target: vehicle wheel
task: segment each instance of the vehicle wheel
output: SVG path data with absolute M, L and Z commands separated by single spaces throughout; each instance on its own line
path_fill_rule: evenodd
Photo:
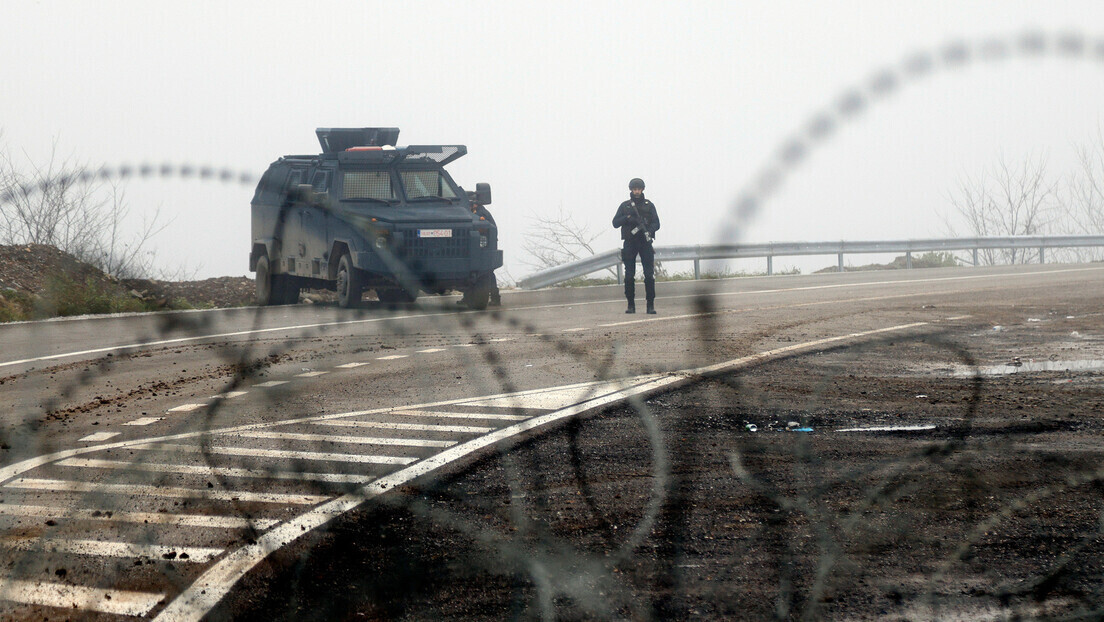
M 362 286 L 359 274 L 353 266 L 349 254 L 343 254 L 340 259 L 337 272 L 337 283 L 336 287 L 339 305 L 344 308 L 351 308 L 356 306 L 360 303 L 362 294 Z
M 283 281 L 279 289 L 281 304 L 287 304 L 291 305 L 298 304 L 301 288 L 299 278 L 285 275 L 281 275 L 280 281 Z
M 408 304 L 413 302 L 417 299 L 417 294 L 411 294 L 408 290 L 401 288 L 389 288 L 385 289 L 377 289 L 376 292 L 379 299 L 383 303 L 391 305 L 404 304 Z
M 256 265 L 256 294 L 257 304 L 263 306 L 278 304 L 278 297 L 274 295 L 274 280 L 270 268 L 269 261 L 267 256 L 262 256 L 258 258 Z
M 489 300 L 490 291 L 485 278 L 482 278 L 475 283 L 465 297 L 469 308 L 477 310 L 483 310 L 487 308 Z

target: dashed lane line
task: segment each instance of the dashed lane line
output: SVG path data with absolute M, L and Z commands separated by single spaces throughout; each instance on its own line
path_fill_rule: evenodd
M 308 371 L 303 373 L 297 374 L 296 377 L 305 378 L 312 378 L 324 375 L 330 373 L 327 371 Z
M 98 432 L 78 439 L 78 442 L 101 442 L 119 436 L 120 433 L 116 432 Z
M 450 441 L 385 437 L 370 437 L 324 434 L 288 433 L 281 432 L 253 431 L 228 435 L 247 438 L 304 441 L 309 442 L 319 442 L 397 446 L 423 447 L 446 448 L 456 444 L 456 441 Z
M 169 409 L 165 412 L 173 413 L 190 412 L 207 407 L 207 403 L 187 403 Z
M 0 507 L 0 515 L 64 519 L 151 524 L 165 524 L 182 526 L 235 529 L 252 527 L 261 530 L 266 530 L 280 522 L 273 519 L 249 518 L 238 516 L 228 516 L 197 514 L 175 514 L 156 512 L 138 512 L 115 510 L 107 510 L 81 509 L 56 506 L 26 505 L 3 503 Z
M 418 350 L 417 353 L 432 353 L 444 351 L 447 349 L 445 348 L 427 348 L 429 349 Z
M 263 388 L 268 388 L 282 385 L 287 383 L 290 381 L 282 380 L 273 380 L 253 385 L 254 387 Z
M 266 458 L 375 464 L 390 465 L 405 465 L 418 460 L 413 457 L 314 452 L 287 450 L 261 449 L 242 447 L 185 445 L 157 443 L 135 445 L 134 449 L 149 450 L 159 450 L 206 454 L 258 457 Z
M 343 369 L 350 369 L 370 364 L 366 362 L 351 362 L 349 363 L 341 364 L 336 366 L 336 368 Z
M 47 582 L 0 579 L 0 598 L 24 604 L 52 607 L 71 610 L 79 610 L 123 616 L 144 616 L 165 598 L 166 594 L 119 590 L 113 590 Z
M 367 483 L 376 478 L 371 476 L 337 473 L 318 473 L 230 467 L 214 467 L 203 465 L 190 465 L 96 459 L 68 458 L 55 463 L 62 466 L 85 468 L 97 468 L 166 473 L 246 478 L 290 480 L 297 481 L 337 483 Z
M 22 537 L 0 539 L 0 547 L 17 550 L 41 553 L 59 553 L 103 557 L 163 559 L 169 561 L 192 563 L 204 563 L 223 553 L 225 549 L 205 547 L 176 547 L 168 545 L 159 545 L 110 541 L 60 539 L 34 537 Z
M 405 358 L 409 356 L 405 354 L 396 354 L 392 355 L 377 357 L 376 361 L 377 360 L 393 360 Z
M 317 495 L 270 493 L 260 493 L 247 491 L 185 488 L 150 485 L 126 484 L 115 484 L 49 479 L 20 478 L 6 484 L 7 488 L 42 490 L 54 492 L 67 492 L 117 494 L 152 497 L 187 498 L 296 505 L 312 505 L 328 500 L 329 496 Z
M 155 423 L 165 418 L 161 417 L 144 417 L 128 422 L 127 422 L 122 425 L 129 426 L 144 426 L 149 425 Z
M 212 399 L 230 399 L 245 395 L 249 392 L 247 391 L 229 391 L 212 396 Z
M 441 432 L 464 433 L 484 433 L 492 431 L 494 427 L 474 426 L 461 426 L 425 424 L 378 422 L 374 421 L 312 421 L 311 424 L 320 425 L 361 428 Z

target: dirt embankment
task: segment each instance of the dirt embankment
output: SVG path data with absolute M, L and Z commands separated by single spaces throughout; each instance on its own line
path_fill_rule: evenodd
M 46 245 L 13 245 L 0 247 L 0 303 L 20 304 L 41 309 L 50 307 L 50 302 L 64 295 L 77 295 L 81 292 L 92 291 L 99 297 L 106 297 L 121 301 L 131 300 L 141 309 L 229 307 L 255 304 L 254 282 L 246 277 L 222 277 L 193 281 L 176 282 L 140 279 L 117 279 L 67 253 Z

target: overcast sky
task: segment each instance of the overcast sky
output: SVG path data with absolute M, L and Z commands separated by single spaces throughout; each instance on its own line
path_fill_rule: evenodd
M 0 40 L 0 146 L 18 158 L 42 163 L 56 144 L 59 156 L 94 166 L 149 163 L 206 165 L 259 175 L 281 154 L 318 152 L 315 127 L 400 126 L 400 144 L 463 143 L 470 153 L 449 168 L 461 186 L 490 181 L 509 274 L 515 280 L 533 271 L 523 263 L 522 239 L 536 213 L 563 210 L 599 234 L 599 251 L 620 245 L 610 221 L 631 177 L 642 177 L 663 221 L 659 244 L 715 243 L 726 226 L 736 226 L 730 242 L 938 237 L 945 235 L 950 193 L 964 174 L 979 174 L 1002 154 L 1011 161 L 1043 155 L 1056 176 L 1073 168 L 1073 149 L 1101 125 L 1104 79 L 1104 3 L 986 1 L 746 2 L 281 2 L 72 2 L 5 0 L 6 35 Z M 158 209 L 173 222 L 153 242 L 163 266 L 186 266 L 201 277 L 247 274 L 251 185 L 159 178 L 129 182 L 126 194 L 135 220 Z M 809 148 L 748 218 L 734 219 L 733 205 L 742 192 L 760 190 L 760 176 L 778 163 L 780 151 L 796 138 Z M 838 122 L 834 132 L 818 141 L 807 140 L 809 123 L 820 114 Z M 1043 34 L 1044 52 L 1035 56 L 1020 53 L 1025 33 Z M 866 106 L 852 117 L 838 112 L 848 92 L 861 94 Z M 925 54 L 934 62 L 922 77 L 911 77 L 907 62 Z M 1083 37 L 1084 48 L 1064 51 L 1054 43 L 1067 35 Z M 960 41 L 968 52 L 965 62 L 946 61 L 945 51 Z M 887 74 L 896 87 L 877 97 L 871 84 Z M 991 60 L 995 42 L 1008 45 L 1004 60 Z M 779 258 L 775 269 L 799 263 Z

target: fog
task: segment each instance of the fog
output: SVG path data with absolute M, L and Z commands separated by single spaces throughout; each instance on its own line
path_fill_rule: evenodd
M 642 177 L 663 221 L 657 244 L 939 237 L 954 223 L 948 195 L 963 174 L 976 174 L 1003 154 L 1011 160 L 1043 155 L 1056 176 L 1073 169 L 1073 148 L 1100 127 L 1104 86 L 1104 4 L 1096 2 L 872 2 L 569 2 L 536 4 L 509 2 L 178 2 L 37 2 L 10 0 L 5 3 L 8 31 L 0 42 L 4 95 L 0 102 L 1 146 L 18 161 L 39 165 L 51 157 L 93 167 L 132 164 L 211 166 L 257 177 L 281 154 L 318 153 L 315 127 L 400 126 L 399 144 L 466 144 L 470 153 L 449 168 L 464 187 L 489 181 L 507 263 L 500 280 L 513 281 L 531 272 L 522 245 L 534 215 L 562 210 L 591 229 L 599 252 L 620 244 L 610 221 L 631 177 Z M 250 184 L 173 176 L 128 180 L 125 194 L 135 222 L 158 211 L 168 226 L 151 241 L 161 267 L 203 277 L 248 274 Z M 774 268 L 832 266 L 835 258 L 781 260 Z M 834 132 L 809 139 L 810 122 L 820 116 L 834 120 Z M 930 70 L 910 74 L 908 62 L 919 57 L 931 60 Z M 861 108 L 841 114 L 848 92 L 860 95 Z M 800 159 L 780 155 L 795 138 L 803 147 Z M 756 209 L 736 213 L 741 196 L 757 198 Z

